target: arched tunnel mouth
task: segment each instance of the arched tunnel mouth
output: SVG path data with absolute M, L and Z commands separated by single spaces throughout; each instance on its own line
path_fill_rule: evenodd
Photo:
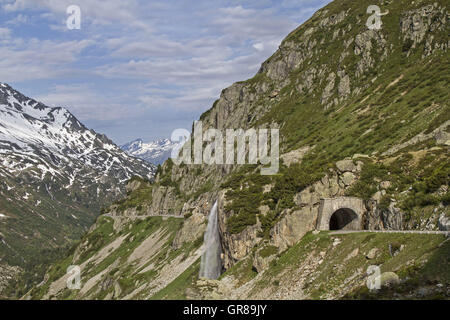
M 329 228 L 329 230 L 340 230 L 345 228 L 351 224 L 354 221 L 358 219 L 358 216 L 353 210 L 344 208 L 338 210 L 333 213 L 330 219 Z

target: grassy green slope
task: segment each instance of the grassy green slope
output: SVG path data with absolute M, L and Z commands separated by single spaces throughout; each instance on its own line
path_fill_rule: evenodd
M 85 297 L 91 299 L 102 299 L 113 294 L 115 299 L 123 298 L 132 292 L 141 285 L 149 283 L 156 278 L 163 267 L 172 262 L 177 258 L 184 260 L 201 245 L 202 241 L 188 243 L 175 250 L 171 246 L 177 231 L 183 226 L 183 219 L 152 217 L 141 220 L 128 221 L 118 230 L 113 229 L 114 221 L 112 217 L 100 217 L 95 226 L 81 241 L 76 250 L 72 250 L 70 256 L 54 265 L 48 270 L 46 280 L 42 285 L 33 289 L 28 295 L 34 299 L 50 298 L 65 299 L 77 299 Z M 70 290 L 65 287 L 65 280 L 60 280 L 65 276 L 68 265 L 79 265 L 82 271 L 81 275 L 83 283 L 96 279 L 91 287 L 84 291 Z M 129 258 L 142 243 L 154 236 L 156 240 L 152 245 L 158 247 L 157 251 L 140 258 L 137 260 Z M 54 292 L 50 287 L 59 281 L 62 285 L 61 290 Z M 133 295 L 134 300 L 146 297 L 147 291 Z M 153 250 L 150 244 L 149 253 Z
M 318 234 L 308 233 L 301 241 L 284 252 L 275 256 L 267 270 L 259 276 L 251 267 L 251 257 L 234 266 L 221 276 L 222 279 L 230 276 L 237 279 L 240 284 L 246 283 L 253 279 L 249 296 L 254 298 L 273 297 L 284 288 L 290 292 L 300 289 L 302 293 L 300 298 L 311 299 L 321 299 L 340 298 L 345 299 L 424 298 L 416 294 L 419 288 L 428 288 L 425 298 L 431 298 L 438 299 L 446 297 L 446 289 L 450 284 L 450 242 L 443 235 L 359 233 L 336 235 L 332 235 L 328 232 L 322 232 Z M 366 271 L 370 265 L 380 266 L 381 272 L 395 272 L 399 277 L 401 282 L 397 285 L 374 292 L 370 292 L 365 284 L 367 279 Z M 374 248 L 379 249 L 376 255 L 372 260 L 365 257 Z M 338 241 L 337 246 L 332 245 Z
M 362 57 L 353 53 L 354 42 L 346 48 L 345 43 L 366 31 L 365 22 L 368 16 L 365 11 L 371 1 L 349 1 L 339 0 L 326 6 L 327 16 L 336 15 L 345 10 L 350 12 L 343 21 L 333 26 L 333 30 L 340 30 L 341 37 L 334 41 L 327 30 L 322 31 L 318 25 L 323 18 L 312 18 L 285 39 L 284 43 L 297 43 L 310 28 L 316 28 L 309 41 L 318 43 L 315 49 L 318 53 L 307 59 L 289 75 L 290 84 L 281 89 L 278 102 L 268 102 L 267 97 L 262 97 L 261 103 L 270 103 L 271 109 L 254 124 L 261 127 L 274 122 L 281 126 L 281 150 L 287 152 L 307 146 L 315 148 L 305 156 L 301 164 L 296 164 L 288 168 L 282 166 L 279 174 L 271 179 L 275 186 L 270 193 L 261 199 L 258 192 L 252 192 L 263 184 L 250 176 L 255 168 L 249 166 L 230 178 L 234 186 L 251 185 L 242 192 L 229 192 L 229 198 L 235 205 L 228 208 L 234 209 L 242 203 L 246 203 L 233 211 L 240 217 L 230 221 L 229 230 L 233 233 L 239 233 L 246 227 L 254 224 L 257 205 L 263 201 L 274 210 L 268 220 L 269 229 L 284 208 L 293 207 L 292 196 L 319 179 L 339 160 L 358 154 L 372 155 L 374 160 L 384 160 L 381 154 L 396 145 L 406 142 L 420 133 L 429 133 L 450 119 L 450 93 L 448 89 L 450 64 L 450 57 L 446 51 L 436 50 L 431 56 L 423 57 L 425 40 L 412 49 L 400 34 L 400 20 L 406 12 L 435 2 L 425 1 L 418 3 L 406 1 L 395 1 L 384 3 L 383 10 L 389 10 L 389 14 L 383 17 L 383 28 L 379 32 L 385 41 L 385 45 L 373 38 L 370 54 L 374 64 L 360 75 L 355 74 Z M 312 67 L 320 69 L 326 67 L 328 72 L 344 71 L 349 76 L 352 93 L 338 103 L 327 108 L 321 102 L 322 93 L 328 81 L 323 82 L 310 92 L 298 91 L 297 86 L 304 72 Z M 410 166 L 404 174 L 411 182 L 401 190 L 396 190 L 397 194 L 408 189 L 420 173 L 421 168 Z M 398 153 L 432 148 L 436 144 L 433 138 L 426 144 L 420 144 Z M 443 41 L 449 30 L 448 23 L 444 30 L 433 32 L 434 41 Z M 244 83 L 255 86 L 267 80 L 266 74 L 258 74 L 255 78 Z M 437 165 L 448 167 L 447 151 L 443 151 L 445 155 Z M 330 101 L 338 98 L 338 84 L 334 85 Z M 410 216 L 422 206 L 405 206 Z M 449 171 L 444 168 L 445 173 L 444 185 L 449 185 Z M 274 62 L 283 57 L 279 52 L 268 60 Z M 348 55 L 340 62 L 338 56 L 347 51 Z M 438 5 L 445 6 L 446 1 L 437 1 Z M 350 24 L 351 30 L 346 29 Z M 364 196 L 370 197 L 373 193 Z M 430 194 L 434 191 L 424 192 Z

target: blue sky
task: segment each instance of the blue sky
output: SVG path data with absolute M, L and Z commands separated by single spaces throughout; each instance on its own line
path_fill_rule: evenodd
M 191 124 L 219 97 L 221 90 L 235 82 L 251 78 L 264 60 L 271 56 L 285 36 L 330 0 L 254 0 L 244 1 L 232 0 L 152 1 L 128 0 L 0 0 L 0 82 L 6 82 L 23 93 L 48 105 L 66 107 L 88 127 L 106 134 L 119 145 L 139 137 L 148 140 L 168 137 L 175 128 L 191 128 Z M 69 30 L 66 26 L 67 15 L 66 10 L 69 5 L 78 5 L 81 10 L 81 30 Z

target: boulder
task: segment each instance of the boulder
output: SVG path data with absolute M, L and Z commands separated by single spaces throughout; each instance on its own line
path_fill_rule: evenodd
M 384 190 L 380 190 L 382 191 L 377 191 L 372 197 L 372 199 L 378 202 L 380 202 L 383 196 L 386 195 L 386 191 Z
M 350 186 L 356 180 L 356 176 L 351 172 L 344 172 L 346 173 L 342 174 L 340 178 L 342 182 L 345 186 Z
M 341 239 L 337 238 L 334 238 L 333 241 L 332 246 L 333 244 L 333 248 L 334 247 L 338 246 L 341 242 Z
M 340 160 L 342 161 L 338 161 L 336 164 L 337 167 L 340 172 L 355 172 L 357 168 L 353 161 L 351 160 Z
M 258 208 L 258 209 L 260 213 L 260 214 L 265 215 L 270 211 L 270 207 L 267 205 L 263 205 Z

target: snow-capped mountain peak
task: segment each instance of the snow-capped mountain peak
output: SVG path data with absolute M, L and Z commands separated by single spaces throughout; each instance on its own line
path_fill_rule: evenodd
M 101 172 L 108 172 L 113 166 L 120 172 L 121 180 L 129 179 L 132 175 L 137 174 L 147 178 L 152 178 L 153 168 L 141 161 L 131 158 L 123 152 L 111 141 L 104 136 L 88 129 L 82 124 L 66 109 L 60 107 L 54 108 L 47 107 L 41 103 L 26 97 L 6 84 L 0 84 L 0 154 L 11 159 L 8 163 L 8 169 L 24 169 L 24 158 L 30 159 L 34 158 L 39 154 L 40 161 L 44 163 L 44 167 L 63 167 L 69 164 L 73 170 L 73 164 L 77 162 L 81 165 L 90 167 Z M 125 162 L 129 164 L 139 162 L 135 169 L 131 166 L 126 166 Z
M 156 169 L 152 164 L 127 154 L 105 136 L 87 128 L 65 108 L 58 107 L 54 108 L 27 97 L 2 82 L 0 88 L 0 207 L 4 215 L 11 218 L 0 223 L 0 232 L 8 246 L 0 249 L 0 259 L 10 263 L 23 262 L 27 257 L 20 252 L 29 252 L 38 248 L 60 246 L 72 237 L 76 237 L 91 224 L 99 213 L 101 207 L 117 200 L 125 194 L 125 185 L 128 180 L 135 176 L 152 180 Z
M 179 144 L 168 139 L 162 139 L 155 141 L 144 143 L 142 139 L 137 139 L 122 146 L 121 145 L 121 149 L 128 153 L 128 154 L 142 159 L 154 164 L 161 164 L 171 156 L 171 152 L 174 147 Z

